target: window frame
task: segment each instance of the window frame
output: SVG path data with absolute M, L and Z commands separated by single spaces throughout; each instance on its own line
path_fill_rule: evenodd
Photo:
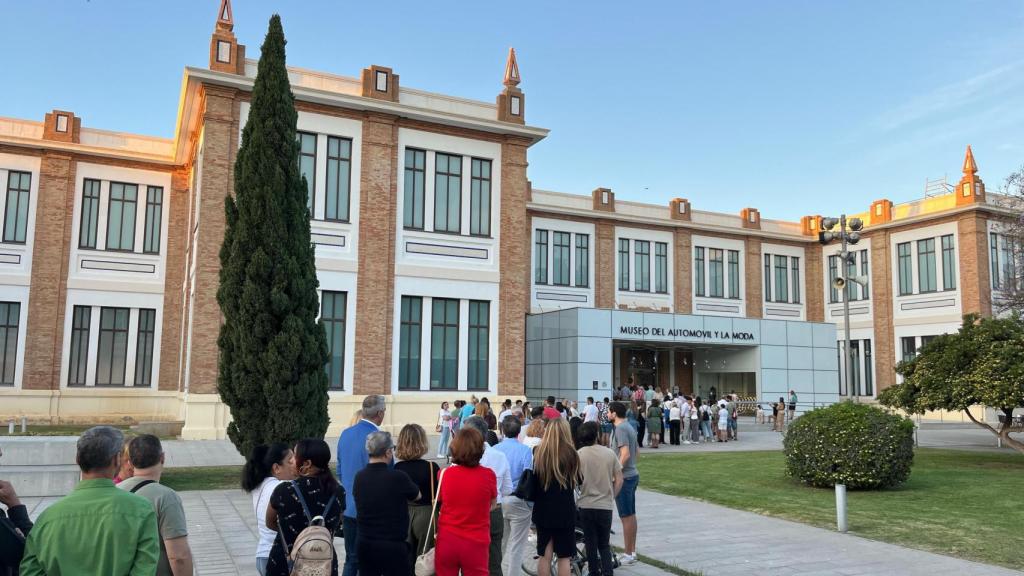
M 907 241 L 896 244 L 897 253 L 898 287 L 898 296 L 906 296 L 914 294 L 913 260 L 911 242 Z
M 470 236 L 491 238 L 492 191 L 493 164 L 491 159 L 475 157 L 471 157 L 470 162 L 471 166 L 470 183 Z M 486 212 L 477 205 L 485 196 L 484 189 L 486 183 Z M 487 175 L 483 176 L 483 166 L 486 166 Z M 478 165 L 480 176 L 476 175 Z
M 426 178 L 427 164 L 427 151 L 412 147 L 405 147 L 405 156 L 403 190 L 403 229 L 425 231 Z M 416 190 L 416 179 L 418 173 L 420 180 L 420 189 Z M 422 167 L 417 167 L 418 159 L 422 159 Z M 416 224 L 417 215 L 419 219 L 419 225 Z M 409 189 L 411 176 L 412 189 Z M 412 223 L 408 222 L 410 218 Z
M 400 317 L 398 390 L 420 390 L 422 383 L 422 351 L 423 341 L 422 332 L 423 296 L 402 295 L 400 303 Z M 413 348 L 411 340 L 414 336 L 416 341 L 415 352 L 415 358 L 412 354 Z M 411 305 L 415 302 L 417 306 L 416 314 L 414 319 Z
M 83 188 L 80 219 L 79 239 L 78 248 L 96 250 L 99 238 L 99 214 L 101 203 L 102 180 L 91 178 L 83 178 Z M 83 241 L 86 233 L 87 229 L 91 229 L 92 237 L 91 245 Z M 92 221 L 87 228 L 87 213 Z M 93 187 L 95 195 L 91 194 Z M 87 209 L 87 200 L 89 201 Z
M 5 198 L 4 217 L 2 243 L 23 245 L 27 243 L 31 200 L 31 194 L 32 172 L 20 170 L 9 170 Z M 14 214 L 13 231 L 9 230 L 12 213 Z M 18 177 L 18 186 L 14 187 L 14 176 Z M 22 187 L 24 178 L 28 179 L 28 184 Z M 14 206 L 12 211 L 12 193 L 14 197 Z
M 579 288 L 589 288 L 589 234 L 575 233 L 574 238 L 575 254 L 574 285 Z
M 69 342 L 69 365 L 67 387 L 83 387 L 88 386 L 89 348 L 91 333 L 91 318 L 92 306 L 74 305 L 72 312 L 72 327 Z
M 935 237 L 919 239 L 916 241 L 916 245 L 918 268 L 918 293 L 923 294 L 934 293 L 938 291 L 938 283 L 936 263 L 936 256 Z M 930 281 L 927 285 L 928 289 L 925 288 L 925 278 Z M 922 252 L 922 245 L 927 249 Z
M 719 248 L 708 248 L 708 297 L 715 298 L 725 298 L 726 282 L 725 276 L 726 258 L 725 254 L 726 250 Z M 716 279 L 716 263 L 717 265 L 717 282 Z
M 433 225 L 432 232 L 457 235 L 461 234 L 462 216 L 462 197 L 463 159 L 461 155 L 442 152 L 434 152 L 434 204 Z M 438 183 L 440 178 L 445 178 L 445 202 L 444 225 L 439 227 L 438 199 L 440 196 Z M 458 208 L 456 212 L 455 229 L 452 229 L 451 210 L 452 188 L 451 189 L 452 178 L 457 181 L 456 191 L 458 203 Z M 438 158 L 443 156 L 448 159 L 448 167 L 443 173 L 439 168 Z M 458 172 L 452 172 L 451 163 L 453 159 L 457 160 Z
M 127 387 L 127 362 L 130 326 L 131 308 L 103 306 L 100 310 L 100 318 L 98 336 L 95 380 L 94 387 Z M 110 355 L 108 381 L 101 383 L 100 361 L 104 345 L 104 337 L 109 333 L 110 343 Z M 117 347 L 118 335 L 123 335 L 123 352 L 124 363 L 120 366 L 121 370 L 120 383 L 116 383 L 114 378 L 116 365 L 114 360 L 117 356 Z M 110 311 L 113 315 L 113 328 L 104 328 L 104 314 Z M 118 318 L 123 313 L 125 319 L 124 328 L 118 328 Z
M 345 380 L 348 316 L 347 311 L 348 291 L 321 290 L 321 298 L 320 321 L 324 326 L 326 341 L 328 346 L 329 356 L 325 366 L 328 382 L 328 391 L 345 391 Z M 341 351 L 340 355 L 335 355 L 332 333 L 340 324 L 340 341 Z M 336 384 L 332 382 L 333 373 L 336 366 L 336 361 L 339 374 L 339 380 Z M 330 298 L 332 316 L 326 316 L 328 299 Z M 339 298 L 341 303 L 339 316 Z
M 741 299 L 739 254 L 739 250 L 727 250 L 727 263 L 729 299 L 737 300 Z
M 763 274 L 764 278 L 764 301 L 769 303 L 773 302 L 772 295 L 772 269 L 771 262 L 772 254 L 768 253 L 764 253 L 764 270 Z
M 801 298 L 800 263 L 800 257 L 795 256 L 791 256 L 790 259 L 791 285 L 791 298 L 790 302 L 794 304 L 800 304 L 802 299 Z
M 20 321 L 21 301 L 2 301 L 0 305 L 0 315 L 0 334 L 2 334 L 2 341 L 0 341 L 0 387 L 12 387 L 16 384 L 17 376 L 17 363 L 20 332 Z M 10 344 L 13 330 L 13 346 Z M 10 379 L 6 377 L 10 369 Z
M 630 291 L 630 239 L 626 238 L 618 238 L 618 264 L 619 268 L 618 279 L 618 291 Z
M 157 186 L 147 185 L 143 237 L 143 254 L 159 254 L 162 246 L 162 238 L 161 240 L 162 229 L 163 187 Z
M 644 240 L 633 240 L 634 270 L 634 290 L 637 292 L 651 292 L 650 279 L 650 241 Z
M 665 242 L 655 242 L 654 266 L 655 268 L 655 284 L 654 291 L 659 294 L 668 294 L 668 244 Z
M 548 285 L 550 280 L 549 269 L 549 231 L 546 229 L 535 229 L 534 236 L 535 270 L 534 268 L 534 283 L 538 285 Z M 541 278 L 541 272 L 544 272 Z
M 136 333 L 136 350 L 133 387 L 153 387 L 153 375 L 156 327 L 156 309 L 148 308 L 139 308 Z M 144 317 L 148 317 L 148 322 L 144 322 Z
M 459 345 L 460 309 L 460 300 L 449 298 L 431 298 L 431 347 L 430 370 L 430 390 L 459 390 Z M 437 330 L 441 330 L 442 355 L 440 359 L 441 364 L 440 369 L 442 378 L 448 376 L 448 369 L 444 366 L 445 362 L 454 361 L 454 374 L 450 375 L 453 380 L 452 386 L 446 386 L 444 381 L 438 378 L 438 386 L 434 386 L 435 377 L 434 353 L 438 349 L 436 345 Z M 449 329 L 455 332 L 454 357 L 450 360 L 447 355 L 448 349 L 447 342 Z M 454 324 L 449 320 L 449 306 L 453 306 L 455 313 Z M 443 306 L 443 315 L 439 323 L 438 314 L 438 303 Z
M 789 257 L 784 255 L 774 255 L 774 274 L 776 303 L 789 303 L 789 277 L 790 273 L 789 266 Z
M 108 208 L 106 237 L 104 249 L 108 251 L 130 253 L 135 251 L 135 239 L 138 215 L 138 184 L 115 181 L 109 181 L 108 186 Z M 115 202 L 121 203 L 118 230 L 118 248 L 111 248 L 112 215 Z M 130 244 L 126 249 L 123 244 L 125 225 L 127 221 L 131 223 Z M 114 189 L 115 185 L 123 187 L 122 198 L 114 199 Z M 129 220 L 125 218 L 125 204 L 132 204 L 132 216 Z M 130 201 L 125 198 L 129 186 L 135 190 L 135 199 Z
M 319 133 L 297 130 L 296 133 L 296 143 L 298 150 L 298 166 L 300 179 L 305 176 L 307 181 L 307 206 L 310 215 L 310 219 L 314 219 L 316 202 L 316 192 L 318 149 Z M 313 153 L 307 153 L 303 151 L 303 137 L 312 137 L 313 147 Z M 309 175 L 305 174 L 303 168 L 303 158 L 312 158 L 312 170 L 310 170 Z
M 705 248 L 702 246 L 695 246 L 694 257 L 694 262 L 695 278 L 694 280 L 695 296 L 700 297 L 706 297 L 706 291 Z
M 347 223 L 351 221 L 352 162 L 353 146 L 353 139 L 348 137 L 327 135 L 325 155 L 324 177 L 325 185 L 324 221 Z M 343 203 L 339 202 L 342 180 L 340 174 L 342 165 L 347 166 L 347 176 L 344 195 L 344 217 L 339 217 L 339 209 Z M 333 191 L 330 189 L 330 173 L 332 162 L 337 164 L 339 175 L 336 179 L 337 189 Z M 335 200 L 335 213 L 333 217 L 329 214 L 330 199 L 333 193 Z M 338 142 L 338 156 L 331 156 L 331 145 L 334 141 Z M 347 142 L 348 157 L 341 155 L 342 142 Z
M 957 287 L 956 264 L 956 242 L 953 234 L 947 234 L 940 237 L 940 244 L 942 268 L 942 291 L 955 291 Z
M 467 327 L 468 331 L 467 370 L 467 390 L 488 390 L 490 386 L 490 363 L 491 359 L 490 350 L 490 301 L 469 300 Z M 480 359 L 481 345 L 483 351 L 484 359 Z M 474 308 L 476 313 L 476 323 L 474 323 Z M 484 378 L 482 383 L 477 379 Z M 477 356 L 474 360 L 474 351 Z
M 571 233 L 558 231 L 552 231 L 551 236 L 551 281 L 552 285 L 566 287 L 571 285 L 572 279 L 571 254 L 571 248 L 572 244 Z

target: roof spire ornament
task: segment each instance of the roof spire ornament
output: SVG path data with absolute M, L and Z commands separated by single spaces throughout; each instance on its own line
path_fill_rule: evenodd
M 218 29 L 223 29 L 229 31 L 233 29 L 233 14 L 230 0 L 221 0 L 216 25 Z
M 515 52 L 514 48 L 510 47 L 508 55 L 503 84 L 507 87 L 517 87 L 521 80 Z
M 965 175 L 972 174 L 976 174 L 978 170 L 974 159 L 972 150 L 970 145 L 967 145 L 966 153 L 962 170 Z

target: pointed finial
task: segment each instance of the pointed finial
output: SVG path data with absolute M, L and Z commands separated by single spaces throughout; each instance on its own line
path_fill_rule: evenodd
M 514 87 L 518 85 L 521 80 L 514 48 L 510 47 L 507 60 L 503 84 L 508 87 Z
M 974 174 L 978 171 L 973 155 L 972 150 L 970 145 L 968 145 L 967 148 L 962 171 L 965 175 L 970 174 Z
M 222 29 L 231 30 L 233 29 L 233 17 L 231 4 L 230 0 L 221 0 L 217 20 L 217 27 Z

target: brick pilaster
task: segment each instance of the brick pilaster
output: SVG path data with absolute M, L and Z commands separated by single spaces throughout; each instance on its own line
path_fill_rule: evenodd
M 894 333 L 891 320 L 893 311 L 892 274 L 890 255 L 891 244 L 888 231 L 882 231 L 871 235 L 871 293 L 874 322 L 874 349 L 873 353 L 876 370 L 876 394 L 886 388 L 895 384 L 895 374 L 894 370 L 895 360 Z
M 614 224 L 608 222 L 600 221 L 596 223 L 595 284 L 595 300 L 597 308 L 608 309 L 614 308 L 616 283 L 615 272 L 615 263 L 616 253 Z
M 980 213 L 973 211 L 961 216 L 958 220 L 959 252 L 959 277 L 962 293 L 962 310 L 964 314 L 975 313 L 989 317 L 992 313 L 989 252 L 987 248 L 988 244 L 988 231 L 987 222 Z
M 189 170 L 181 167 L 172 174 L 172 183 L 167 204 L 169 212 L 166 244 L 163 248 L 165 256 L 165 282 L 163 302 L 162 331 L 160 346 L 161 352 L 159 390 L 178 390 L 183 306 L 183 285 L 185 272 L 189 194 Z
M 759 238 L 747 237 L 745 241 L 746 252 L 745 259 L 745 276 L 746 286 L 745 290 L 746 306 L 746 317 L 751 318 L 761 318 L 763 314 L 763 283 L 761 261 L 762 257 L 761 242 Z
M 23 388 L 34 390 L 58 389 L 63 338 L 63 329 L 71 226 L 74 200 L 75 162 L 72 156 L 58 153 L 44 153 L 41 159 L 36 217 L 33 235 L 33 250 L 26 333 L 23 379 Z
M 806 245 L 805 254 L 805 283 L 806 317 L 809 322 L 825 322 L 823 287 L 824 285 L 823 258 L 822 249 L 818 243 Z
M 397 117 L 369 113 L 363 121 L 360 187 L 357 292 L 353 385 L 354 394 L 389 394 L 391 389 L 390 377 L 393 325 L 393 306 L 397 192 Z
M 192 320 L 190 348 L 189 389 L 192 393 L 209 394 L 216 392 L 219 349 L 217 343 L 222 318 L 216 296 L 219 283 L 219 252 L 223 241 L 225 226 L 224 202 L 226 197 L 233 192 L 233 166 L 237 148 L 238 106 L 234 91 L 206 86 L 205 91 L 203 168 L 200 186 L 201 192 L 198 206 L 200 223 L 195 246 L 195 293 L 192 303 Z
M 499 395 L 518 395 L 524 393 L 525 347 L 525 329 L 526 315 L 529 310 L 530 224 L 526 206 L 529 189 L 527 177 L 527 142 L 517 138 L 508 137 L 502 144 L 501 184 L 502 188 L 500 209 L 501 241 L 499 250 L 500 276 L 498 391 Z
M 691 314 L 693 305 L 692 290 L 692 235 L 689 230 L 678 228 L 674 231 L 674 312 L 680 314 Z

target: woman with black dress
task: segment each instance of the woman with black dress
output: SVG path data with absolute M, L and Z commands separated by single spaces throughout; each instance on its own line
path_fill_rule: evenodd
M 575 538 L 575 527 L 576 511 L 574 490 L 579 483 L 579 459 L 572 440 L 569 426 L 564 418 L 549 420 L 540 444 L 535 451 L 534 462 L 534 503 L 532 518 L 537 530 L 537 554 L 542 557 L 538 562 L 538 576 L 549 576 L 552 556 L 557 556 L 557 576 L 570 576 L 570 560 L 576 551 Z
M 319 439 L 304 439 L 297 443 L 294 450 L 295 469 L 299 476 L 296 480 L 281 483 L 275 488 L 270 500 L 266 523 L 270 530 L 278 531 L 279 537 L 274 540 L 267 566 L 267 576 L 287 576 L 289 572 L 288 558 L 292 545 L 297 537 L 309 524 L 312 517 L 323 516 L 324 525 L 333 535 L 340 529 L 345 503 L 345 492 L 330 470 L 331 451 L 327 443 Z M 332 561 L 332 576 L 338 576 L 337 558 Z M 301 503 L 305 502 L 309 514 L 308 517 Z
M 426 550 L 433 546 L 433 539 L 429 533 L 429 528 L 432 506 L 437 490 L 439 466 L 433 462 L 422 459 L 429 449 L 425 431 L 419 424 L 407 424 L 400 431 L 394 455 L 401 461 L 395 464 L 394 468 L 406 474 L 419 487 L 420 498 L 408 504 L 409 526 L 407 538 L 410 574 L 414 566 L 416 558 Z
M 365 441 L 369 464 L 355 475 L 353 487 L 353 494 L 358 512 L 358 535 L 357 541 L 358 571 L 361 576 L 409 576 L 411 569 L 408 562 L 409 503 L 419 498 L 420 491 L 407 474 L 399 470 L 389 468 L 395 449 L 390 432 L 378 431 L 370 434 Z

